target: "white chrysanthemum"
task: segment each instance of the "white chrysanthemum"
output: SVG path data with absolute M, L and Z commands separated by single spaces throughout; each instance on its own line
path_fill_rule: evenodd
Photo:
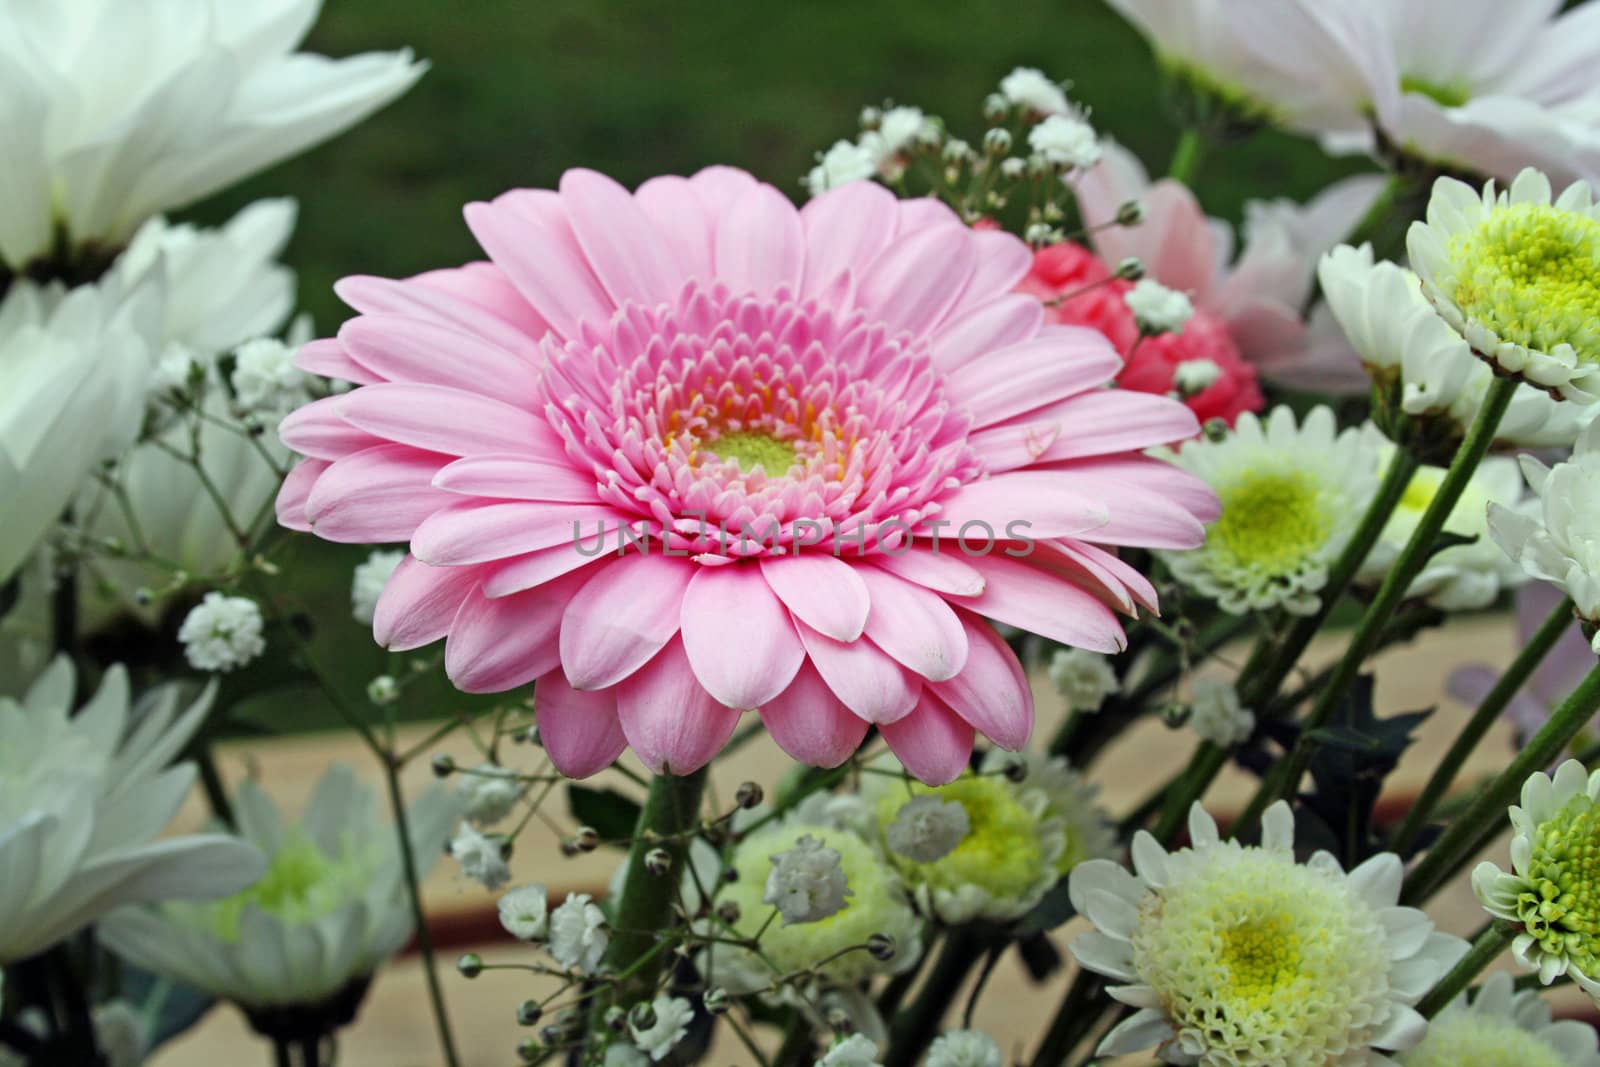
M 0 124 L 7 151 L 6 197 L 0 207 L 0 262 L 16 268 L 48 253 L 59 238 L 74 246 L 123 244 L 143 221 L 164 210 L 184 206 L 339 133 L 406 90 L 423 71 L 408 52 L 372 53 L 341 60 L 293 51 L 309 30 L 320 6 L 315 0 L 172 0 L 156 4 L 128 4 L 120 0 L 78 0 L 72 3 L 9 3 L 0 8 L 0 96 L 8 105 Z
M 1331 409 L 1319 406 L 1299 426 L 1291 409 L 1279 405 L 1268 414 L 1265 423 L 1249 412 L 1240 416 L 1231 435 L 1220 441 L 1196 440 L 1185 445 L 1173 461 L 1205 480 L 1217 492 L 1222 508 L 1220 517 L 1208 526 L 1206 544 L 1191 551 L 1161 553 L 1178 580 L 1217 601 L 1224 610 L 1237 615 L 1279 607 L 1299 615 L 1316 611 L 1329 566 L 1341 551 L 1365 511 L 1376 488 L 1380 434 L 1370 426 L 1339 431 Z
M 1018 67 L 1002 79 L 999 85 L 1000 94 L 1011 104 L 1040 115 L 1066 115 L 1072 113 L 1072 107 L 1060 85 L 1050 79 L 1039 69 Z
M 319 1005 L 375 971 L 410 940 L 414 926 L 397 834 L 384 818 L 376 793 L 358 782 L 350 768 L 337 764 L 323 775 L 298 826 L 289 826 L 269 796 L 252 781 L 245 781 L 234 798 L 239 837 L 263 851 L 271 861 L 264 877 L 242 892 L 219 901 L 118 910 L 97 926 L 98 936 L 112 951 L 139 966 L 252 1009 Z M 434 786 L 410 808 L 406 818 L 420 877 L 438 857 L 455 812 L 447 791 Z
M 650 1006 L 654 1021 L 649 1027 L 640 1027 L 630 1020 L 629 1031 L 638 1048 L 653 1061 L 660 1061 L 685 1037 L 695 1013 L 690 1001 L 681 997 L 659 996 L 652 1001 Z
M 1077 114 L 1052 114 L 1029 130 L 1028 142 L 1031 149 L 1052 165 L 1068 168 L 1089 168 L 1099 162 L 1102 152 L 1096 132 L 1090 124 Z
M 930 863 L 939 860 L 955 849 L 970 831 L 970 821 L 965 808 L 960 803 L 929 794 L 913 797 L 903 804 L 883 834 L 890 851 L 919 863 Z
M 1251 710 L 1242 707 L 1236 688 L 1229 682 L 1212 678 L 1199 678 L 1194 681 L 1191 713 L 1188 725 L 1203 739 L 1223 749 L 1232 748 L 1244 742 L 1254 730 L 1255 716 Z
M 852 896 L 839 852 L 813 837 L 801 835 L 792 847 L 770 857 L 771 869 L 766 879 L 762 901 L 780 911 L 784 925 L 816 922 L 833 916 L 846 907 L 848 897 Z
M 483 762 L 469 771 L 462 771 L 457 789 L 467 819 L 482 826 L 489 826 L 501 821 L 509 814 L 526 789 L 516 773 L 491 762 Z
M 727 862 L 738 878 L 717 890 L 717 902 L 738 909 L 731 935 L 749 938 L 759 934 L 760 955 L 729 944 L 711 945 L 709 966 L 719 983 L 735 994 L 766 990 L 777 977 L 816 966 L 823 982 L 843 988 L 878 975 L 900 973 L 914 965 L 921 955 L 921 922 L 913 911 L 899 875 L 858 835 L 833 823 L 804 821 L 820 810 L 814 806 L 774 826 L 763 828 L 737 845 Z M 764 888 L 775 856 L 791 850 L 807 836 L 838 854 L 840 869 L 852 892 L 840 910 L 823 919 L 793 925 L 768 921 L 772 908 L 764 899 Z M 892 938 L 897 950 L 886 962 L 855 946 L 864 946 L 875 933 Z
M 1573 600 L 1576 612 L 1595 631 L 1592 635 L 1595 652 L 1600 653 L 1600 547 L 1600 496 L 1594 489 L 1600 482 L 1600 421 L 1584 430 L 1570 459 L 1550 469 L 1529 454 L 1521 457 L 1522 471 L 1539 502 L 1525 512 L 1489 505 L 1488 528 L 1497 545 L 1531 577 L 1557 585 Z
M 1524 966 L 1537 971 L 1544 985 L 1565 974 L 1600 1003 L 1600 850 L 1595 847 L 1600 838 L 1600 770 L 1590 776 L 1578 760 L 1566 760 L 1552 776 L 1537 771 L 1523 784 L 1520 806 L 1510 807 L 1512 872 L 1505 872 L 1489 860 L 1481 863 L 1472 872 L 1472 886 L 1489 914 L 1522 926 L 1512 943 L 1513 956 Z
M 1206 1067 L 1282 1067 L 1286 1064 L 1380 1065 L 1394 1062 L 1380 1051 L 1408 1049 L 1422 1038 L 1428 1023 L 1412 1007 L 1467 949 L 1462 940 L 1436 932 L 1423 912 L 1397 905 L 1403 871 L 1398 856 L 1383 852 L 1346 874 L 1330 854 L 1318 851 L 1305 865 L 1294 862 L 1292 814 L 1281 800 L 1264 814 L 1260 847 L 1220 840 L 1216 825 L 1197 803 L 1190 811 L 1191 847 L 1168 853 L 1144 830 L 1134 836 L 1132 874 L 1109 860 L 1089 861 L 1072 872 L 1069 887 L 1072 903 L 1096 927 L 1070 945 L 1081 966 L 1119 982 L 1108 989 L 1110 996 L 1139 1010 L 1103 1040 L 1099 1055 L 1120 1055 L 1158 1044 L 1165 1062 Z
M 856 181 L 870 179 L 877 173 L 877 159 L 869 148 L 848 140 L 837 140 L 825 153 L 820 155 L 817 165 L 812 168 L 806 177 L 805 184 L 810 195 L 816 196 L 828 190 Z
M 1193 304 L 1185 293 L 1169 288 L 1152 278 L 1142 279 L 1125 294 L 1124 301 L 1142 331 L 1148 334 L 1180 333 L 1194 312 Z
M 494 891 L 509 882 L 511 874 L 506 858 L 502 838 L 485 834 L 468 822 L 462 822 L 449 842 L 447 850 L 450 856 L 457 861 L 464 876 L 483 885 L 486 890 Z
M 171 898 L 199 899 L 233 892 L 259 877 L 265 865 L 257 851 L 225 835 L 205 835 L 157 839 L 182 804 L 197 776 L 193 764 L 169 765 L 204 722 L 215 690 L 210 689 L 180 714 L 176 687 L 166 687 L 133 709 L 126 670 L 118 665 L 107 671 L 97 693 L 74 711 L 75 674 L 65 657 L 54 660 L 18 701 L 0 698 L 0 871 L 23 874 L 0 883 L 0 965 L 34 956 L 119 905 Z
M 1434 186 L 1425 221 L 1414 222 L 1408 234 L 1408 254 L 1428 299 L 1480 357 L 1507 373 L 1573 400 L 1589 404 L 1600 398 L 1600 212 L 1586 183 L 1573 183 L 1553 203 L 1550 181 L 1536 170 L 1522 170 L 1508 190 L 1498 191 L 1491 180 L 1481 194 L 1456 179 L 1440 178 Z
M 254 338 L 235 350 L 235 367 L 230 379 L 239 408 L 247 412 L 260 415 L 282 414 L 306 399 L 307 375 L 294 365 L 296 349 L 275 338 Z
M 372 624 L 378 599 L 387 582 L 406 555 L 402 550 L 375 550 L 353 571 L 351 592 L 352 614 L 356 621 L 368 625 Z
M 988 1034 L 973 1029 L 945 1032 L 931 1044 L 924 1067 L 1002 1067 L 1004 1059 L 996 1043 Z
M 497 905 L 501 926 L 513 936 L 524 941 L 543 940 L 549 932 L 548 895 L 545 885 L 535 884 L 512 889 L 501 896 Z
M 1078 648 L 1058 649 L 1051 658 L 1048 673 L 1051 682 L 1066 700 L 1071 711 L 1088 713 L 1098 711 L 1107 697 L 1121 691 L 1121 684 L 1105 655 Z
M 1424 296 L 1416 274 L 1388 261 L 1374 262 L 1371 247 L 1338 246 L 1322 258 L 1318 272 L 1326 302 L 1370 374 L 1381 384 L 1399 378 L 1401 407 L 1408 415 L 1448 417 L 1464 433 L 1475 417 L 1494 374 L 1489 365 L 1474 356 L 1466 341 L 1443 320 Z M 1494 437 L 1501 444 L 1526 447 L 1569 446 L 1597 413 L 1593 407 L 1561 403 L 1543 390 L 1524 384 L 1517 389 Z
M 186 659 L 196 670 L 226 672 L 247 664 L 264 652 L 263 621 L 259 606 L 248 598 L 227 596 L 212 590 L 186 615 L 177 635 L 184 648 Z
M 1059 863 L 1066 851 L 1066 829 L 1062 819 L 1050 813 L 1047 794 L 1031 782 L 1012 783 L 992 765 L 982 774 L 967 772 L 947 785 L 932 787 L 883 773 L 865 776 L 860 791 L 874 818 L 875 830 L 889 860 L 900 872 L 922 911 L 951 924 L 982 918 L 1005 922 L 1028 912 L 1059 879 Z M 932 863 L 919 863 L 887 848 L 887 833 L 908 797 L 928 794 L 960 804 L 966 812 L 970 829 L 955 849 Z M 887 756 L 876 764 L 883 770 L 899 770 L 899 764 Z M 1015 754 L 1001 753 L 996 761 L 1017 758 Z
M 1553 1021 L 1550 1007 L 1535 991 L 1516 992 L 1511 974 L 1499 972 L 1489 975 L 1469 1001 L 1463 993 L 1432 1020 L 1424 1040 L 1398 1058 L 1404 1067 L 1600 1067 L 1600 1057 L 1594 1028 L 1576 1020 Z
M 1491 504 L 1515 512 L 1528 512 L 1517 462 L 1507 457 L 1490 456 L 1481 462 L 1444 524 L 1446 533 L 1473 539 L 1470 543 L 1454 545 L 1431 554 L 1407 593 L 1445 611 L 1476 610 L 1493 605 L 1502 591 L 1525 583 L 1526 576 L 1489 536 L 1488 513 Z M 1364 583 L 1380 583 L 1410 539 L 1446 476 L 1445 469 L 1425 465 L 1417 470 L 1372 552 L 1364 562 L 1358 576 Z
M 872 1039 L 862 1034 L 856 1033 L 835 1042 L 817 1062 L 817 1067 L 880 1067 L 878 1046 Z
M 1099 787 L 1072 768 L 1065 757 L 1027 750 L 1015 754 L 991 749 L 980 766 L 984 774 L 1003 774 L 1008 765 L 1020 760 L 1027 771 L 1022 783 L 1028 788 L 1042 792 L 1045 797 L 1044 818 L 1060 822 L 1064 836 L 1064 845 L 1056 862 L 1057 874 L 1065 874 L 1086 859 L 1113 857 L 1119 848 L 1114 822 L 1099 801 Z
M 548 947 L 551 954 L 562 966 L 593 975 L 598 969 L 610 945 L 610 936 L 604 913 L 588 893 L 571 894 L 550 914 Z

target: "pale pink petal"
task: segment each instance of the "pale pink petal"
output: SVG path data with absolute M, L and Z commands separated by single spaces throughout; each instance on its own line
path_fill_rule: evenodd
M 859 271 L 864 264 L 871 263 L 889 244 L 896 232 L 895 196 L 877 183 L 862 181 L 849 183 L 824 193 L 808 202 L 800 212 L 807 242 L 807 255 L 804 273 L 803 296 L 816 296 L 847 271 Z
M 1017 656 L 986 621 L 968 612 L 960 612 L 960 621 L 967 637 L 969 651 L 963 670 L 952 679 L 934 684 L 930 688 L 959 716 L 1000 747 L 1014 751 L 1022 749 L 1028 741 L 1034 723 L 1034 708 L 1031 689 Z
M 899 233 L 909 233 L 915 230 L 956 225 L 965 228 L 965 224 L 952 208 L 941 200 L 931 196 L 897 200 L 898 228 Z
M 904 330 L 925 338 L 962 295 L 972 274 L 976 257 L 972 231 L 960 225 L 924 229 L 897 240 L 863 272 L 858 292 L 860 302 L 876 320 L 884 322 L 891 330 Z
M 673 251 L 686 276 L 705 282 L 713 281 L 713 237 L 715 221 L 688 179 L 677 176 L 661 176 L 645 181 L 634 193 L 635 201 Z
M 295 366 L 305 372 L 329 378 L 361 384 L 374 383 L 383 380 L 351 359 L 337 338 L 325 338 L 311 341 L 302 346 L 296 354 L 294 361 Z
M 336 395 L 311 402 L 286 416 L 279 425 L 279 438 L 286 446 L 303 455 L 314 458 L 332 460 L 378 445 L 386 443 L 385 439 L 356 428 L 344 420 L 341 407 L 346 396 Z
M 1093 390 L 974 432 L 971 440 L 992 472 L 1040 463 L 1122 453 L 1188 440 L 1199 434 L 1200 424 L 1191 409 L 1175 399 L 1119 389 Z
M 726 209 L 715 236 L 715 264 L 717 278 L 737 294 L 747 292 L 767 297 L 782 287 L 798 293 L 805 260 L 805 240 L 798 212 L 790 202 L 771 186 L 755 185 L 748 189 Z
M 901 667 L 889 656 L 864 637 L 852 642 L 838 642 L 798 622 L 796 627 L 811 662 L 828 686 L 853 713 L 869 722 L 881 724 L 903 717 L 915 706 L 922 687 L 921 680 Z
M 1003 230 L 974 231 L 974 242 L 978 258 L 967 296 L 958 310 L 967 310 L 969 300 L 987 301 L 995 296 L 1013 290 L 1029 272 L 1033 263 L 1033 256 L 1027 244 Z
M 1134 614 L 1136 602 L 1154 612 L 1158 608 L 1155 589 L 1146 578 L 1105 549 L 1074 539 L 1042 539 L 1035 542 L 1037 552 L 1030 558 L 1035 564 L 1046 568 L 1079 585 L 1113 609 L 1126 614 Z
M 869 727 L 867 722 L 851 712 L 831 691 L 811 663 L 803 663 L 788 689 L 761 707 L 761 716 L 768 731 L 780 748 L 790 756 L 811 766 L 834 767 L 843 763 L 858 749 Z
M 395 543 L 409 540 L 416 527 L 431 514 L 456 498 L 432 487 L 431 480 L 448 458 L 398 445 L 385 444 L 364 450 L 334 462 L 318 479 L 306 501 L 304 514 L 318 535 L 332 541 L 347 543 Z
M 853 641 L 861 635 L 866 624 L 869 605 L 867 587 L 854 567 L 835 556 L 813 552 L 783 557 L 767 556 L 760 561 L 763 576 L 771 588 L 794 616 L 820 632 L 839 641 Z
M 543 320 L 512 289 L 512 296 L 521 309 L 512 317 L 496 314 L 484 315 L 484 311 L 498 309 L 507 299 L 501 294 L 511 286 L 501 271 L 492 264 L 480 262 L 461 268 L 436 271 L 403 280 L 361 276 L 348 277 L 335 283 L 335 291 L 347 304 L 368 315 L 392 314 L 422 320 L 465 331 L 516 354 L 530 356 L 537 352 L 536 340 L 548 330 Z
M 596 562 L 600 553 L 585 554 L 576 550 L 572 544 L 564 543 L 554 546 L 484 565 L 480 568 L 483 572 L 481 590 L 486 597 L 497 598 L 528 590 Z
M 1202 523 L 1214 522 L 1220 515 L 1220 504 L 1214 491 L 1201 478 L 1171 463 L 1149 456 L 1124 454 L 1119 456 L 1102 456 L 1048 465 L 1047 471 L 1064 476 L 1064 483 L 1080 490 L 1110 495 L 1136 490 L 1141 497 L 1147 495 L 1182 508 Z
M 502 598 L 486 598 L 478 589 L 468 594 L 450 625 L 445 657 L 445 671 L 456 688 L 469 693 L 503 692 L 524 685 L 560 666 L 559 637 L 561 621 L 569 601 L 590 578 L 592 569 L 569 574 L 537 588 Z
M 1118 490 L 1116 485 L 1086 476 L 1068 477 L 1050 469 L 1006 472 L 964 487 L 943 498 L 941 518 L 949 519 L 958 535 L 967 522 L 980 524 L 997 537 L 1009 540 L 1054 537 L 1076 537 L 1095 543 L 1161 548 L 1190 549 L 1204 541 L 1204 524 L 1180 501 Z
M 722 215 L 730 205 L 738 201 L 744 194 L 757 185 L 756 180 L 748 173 L 739 169 L 720 165 L 714 165 L 701 169 L 687 180 L 709 212 L 716 216 Z
M 302 461 L 293 468 L 286 477 L 276 496 L 275 509 L 277 520 L 283 526 L 301 532 L 310 532 L 311 526 L 305 514 L 305 504 L 317 480 L 330 464 L 324 460 L 308 459 Z
M 790 684 L 805 654 L 788 612 L 756 567 L 737 565 L 699 568 L 685 594 L 682 605 L 682 637 L 684 649 L 701 683 L 719 702 L 735 708 L 756 708 L 783 691 Z
M 595 530 L 603 524 L 607 537 L 604 544 L 614 544 L 618 530 L 628 519 L 609 507 L 581 505 L 555 505 L 539 502 L 507 502 L 485 503 L 470 499 L 441 508 L 422 522 L 412 536 L 412 551 L 418 558 L 437 566 L 458 566 L 490 562 L 561 545 L 571 546 L 576 553 L 580 541 L 587 545 Z
M 560 630 L 561 661 L 569 682 L 579 690 L 596 690 L 612 686 L 643 666 L 679 631 L 684 595 L 697 567 L 686 559 L 631 552 L 610 564 L 589 581 L 568 606 Z
M 628 678 L 617 689 L 618 713 L 625 736 L 643 763 L 654 773 L 688 774 L 701 768 L 718 753 L 736 728 L 742 712 L 717 702 L 699 682 L 696 672 L 691 668 L 681 640 L 675 638 L 648 664 Z
M 993 299 L 942 324 L 931 339 L 933 362 L 938 369 L 949 372 L 966 365 L 990 352 L 1028 340 L 1037 333 L 1044 317 L 1044 308 L 1038 298 L 1025 294 L 1012 294 Z
M 876 554 L 869 558 L 872 563 L 906 580 L 943 594 L 961 597 L 973 597 L 983 592 L 984 582 L 980 573 L 961 558 L 960 547 L 945 537 L 926 547 L 914 542 L 910 550 Z
M 616 693 L 612 691 L 594 693 L 578 692 L 569 685 L 558 668 L 538 677 L 535 682 L 536 719 L 540 743 L 558 772 L 569 778 L 585 778 L 607 768 L 628 746 L 618 718 Z
M 392 651 L 403 652 L 427 645 L 445 636 L 463 601 L 478 585 L 481 569 L 470 567 L 432 567 L 408 555 L 401 562 L 386 584 L 376 604 L 373 627 L 374 637 L 378 644 Z
M 881 724 L 879 729 L 890 748 L 909 773 L 930 786 L 950 783 L 967 769 L 974 741 L 973 728 L 949 709 L 930 691 L 924 691 L 922 698 L 910 714 L 894 722 Z
M 1122 360 L 1102 334 L 1086 328 L 1051 327 L 1031 340 L 996 350 L 949 373 L 948 385 L 973 415 L 976 427 L 985 427 L 1023 414 L 1108 383 L 1122 366 Z
M 527 453 L 546 446 L 551 433 L 546 423 L 536 415 L 503 402 L 473 393 L 437 386 L 414 384 L 381 384 L 362 387 L 342 397 L 341 413 L 350 424 L 390 441 L 455 456 L 483 453 Z
M 475 203 L 466 206 L 464 216 L 475 237 L 525 298 L 562 338 L 578 337 L 582 322 L 605 322 L 616 308 L 590 267 L 557 198 L 554 204 L 536 196 L 507 194 L 491 204 Z
M 631 302 L 651 306 L 674 298 L 683 284 L 684 266 L 628 191 L 611 179 L 594 171 L 575 169 L 565 171 L 560 182 L 560 192 L 575 235 L 597 277 L 618 306 Z
M 437 385 L 494 396 L 520 405 L 532 402 L 535 397 L 539 371 L 528 356 L 520 356 L 454 327 L 393 315 L 364 315 L 349 321 L 339 330 L 339 339 L 351 357 L 378 376 L 389 381 Z
M 1126 646 L 1126 638 L 1114 612 L 1084 590 L 1024 561 L 999 555 L 988 555 L 970 560 L 986 579 L 986 592 L 963 605 L 984 616 L 1072 646 L 1103 653 L 1121 652 Z
M 965 631 L 955 612 L 939 594 L 874 567 L 865 566 L 858 569 L 872 601 L 864 632 L 877 646 L 904 666 L 930 681 L 944 681 L 959 673 L 967 660 L 968 642 Z
M 438 489 L 457 494 L 500 499 L 578 503 L 598 503 L 597 484 L 592 473 L 587 474 L 555 459 L 523 454 L 487 454 L 458 459 L 441 468 L 432 482 Z

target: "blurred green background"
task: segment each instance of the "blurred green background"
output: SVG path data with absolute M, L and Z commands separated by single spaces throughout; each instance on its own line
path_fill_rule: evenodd
M 787 4 L 600 0 L 329 0 L 307 47 L 334 56 L 410 46 L 432 67 L 407 95 L 351 132 L 204 205 L 194 217 L 216 223 L 255 198 L 290 194 L 302 204 L 298 232 L 286 260 L 299 271 L 301 306 L 313 314 L 321 334 L 331 333 L 346 316 L 330 285 L 351 272 L 400 276 L 481 257 L 461 219 L 461 205 L 518 186 L 553 186 L 564 169 L 582 164 L 632 185 L 658 173 L 688 173 L 714 161 L 744 167 L 800 198 L 800 180 L 821 148 L 856 134 L 859 109 L 891 98 L 942 116 L 955 134 L 975 141 L 982 134 L 981 101 L 1014 66 L 1032 66 L 1073 83 L 1072 96 L 1091 107 L 1095 124 L 1135 150 L 1157 172 L 1163 171 L 1178 135 L 1146 44 L 1100 0 L 1012 0 L 1004 4 L 927 0 L 791 0 Z M 280 560 L 316 629 L 316 653 L 343 680 L 352 707 L 369 709 L 361 690 L 374 674 L 404 666 L 375 647 L 348 616 L 349 575 L 367 551 L 295 538 Z M 1197 185 L 1212 214 L 1237 220 L 1244 199 L 1268 195 L 1304 198 L 1360 164 L 1332 164 L 1310 143 L 1270 132 L 1206 158 Z M 243 715 L 280 731 L 338 724 L 320 694 L 294 687 L 251 702 Z M 402 706 L 405 717 L 441 715 L 469 703 L 432 671 Z M 231 679 L 238 693 L 255 690 L 283 668 L 271 658 Z

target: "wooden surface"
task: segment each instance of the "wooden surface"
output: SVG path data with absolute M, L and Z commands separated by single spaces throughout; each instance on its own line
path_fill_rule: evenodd
M 1382 716 L 1439 704 L 1440 712 L 1423 728 L 1418 745 L 1391 781 L 1388 799 L 1400 803 L 1418 788 L 1468 712 L 1444 695 L 1444 681 L 1453 667 L 1471 660 L 1503 666 L 1515 651 L 1515 634 L 1509 617 L 1465 621 L 1408 647 L 1389 651 L 1379 660 L 1378 712 Z M 439 1064 L 418 961 L 408 956 L 381 973 L 358 1023 L 341 1039 L 340 1067 L 418 1067 Z M 552 987 L 521 972 L 490 972 L 471 983 L 447 968 L 443 976 L 465 1066 L 514 1065 L 514 1047 L 526 1033 L 513 1022 L 515 1005 Z M 234 780 L 251 770 L 290 811 L 298 809 L 330 760 L 345 760 L 376 785 L 378 774 L 353 737 L 325 735 L 223 750 L 223 773 Z M 1110 810 L 1122 813 L 1185 761 L 1193 745 L 1192 735 L 1150 721 L 1126 735 L 1095 764 L 1093 775 Z M 426 902 L 434 924 L 446 939 L 476 942 L 451 945 L 446 962 L 470 946 L 490 962 L 515 960 L 528 951 L 496 932 L 492 894 L 460 879 L 449 861 L 439 863 L 426 883 Z M 1023 1057 L 1041 1033 L 1069 978 L 1060 974 L 1042 987 L 1029 984 L 1011 957 L 999 969 L 976 1010 L 975 1025 L 993 1034 L 1005 1051 Z M 557 897 L 569 890 L 601 891 L 618 861 L 610 850 L 563 860 L 557 850 L 558 833 L 573 826 L 559 802 L 546 805 L 557 825 L 534 821 L 518 841 L 512 868 L 517 883 L 543 881 Z M 152 1060 L 153 1067 L 230 1067 L 270 1062 L 270 1050 L 253 1042 L 237 1012 L 223 1007 Z M 746 778 L 771 788 L 789 763 L 763 736 L 719 769 L 712 788 L 725 802 Z M 1483 914 L 1463 879 L 1438 897 L 1429 912 L 1443 929 L 1465 935 L 1483 922 Z M 1505 764 L 1511 743 L 1509 730 L 1500 723 L 1482 745 L 1463 780 L 1486 776 Z M 1206 797 L 1208 809 L 1224 814 L 1241 806 L 1252 790 L 1249 778 L 1230 770 Z M 1040 679 L 1035 686 L 1039 709 L 1038 740 L 1048 739 L 1061 717 L 1060 701 Z M 747 1065 L 753 1059 L 733 1042 L 722 1043 L 710 1063 Z M 425 759 L 408 770 L 405 787 L 413 793 L 434 781 Z M 1569 990 L 1554 993 L 1559 1013 L 1579 1012 L 1588 1001 Z M 465 763 L 477 759 L 470 744 L 458 738 L 439 747 Z M 538 750 L 510 748 L 512 765 L 535 769 Z M 1337 641 L 1314 646 L 1308 662 L 1325 663 L 1338 653 Z M 1505 864 L 1503 837 L 1485 855 Z M 1081 927 L 1070 925 L 1057 933 L 1063 947 Z M 426 728 L 409 731 L 411 739 L 426 736 Z M 613 775 L 619 787 L 632 789 L 620 775 Z M 196 804 L 189 817 L 198 821 L 202 810 Z M 1123 1061 L 1148 1064 L 1147 1056 Z

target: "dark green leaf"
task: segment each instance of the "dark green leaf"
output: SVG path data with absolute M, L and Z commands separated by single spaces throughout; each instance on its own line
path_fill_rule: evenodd
M 1013 930 L 1014 935 L 1019 938 L 1025 938 L 1054 929 L 1064 924 L 1076 914 L 1069 897 L 1067 879 L 1063 878 L 1041 899 L 1040 903 L 1018 921 Z
M 568 788 L 568 799 L 570 811 L 580 824 L 593 827 L 606 842 L 620 844 L 633 835 L 640 815 L 640 806 L 633 800 L 611 789 L 597 789 L 571 783 Z

